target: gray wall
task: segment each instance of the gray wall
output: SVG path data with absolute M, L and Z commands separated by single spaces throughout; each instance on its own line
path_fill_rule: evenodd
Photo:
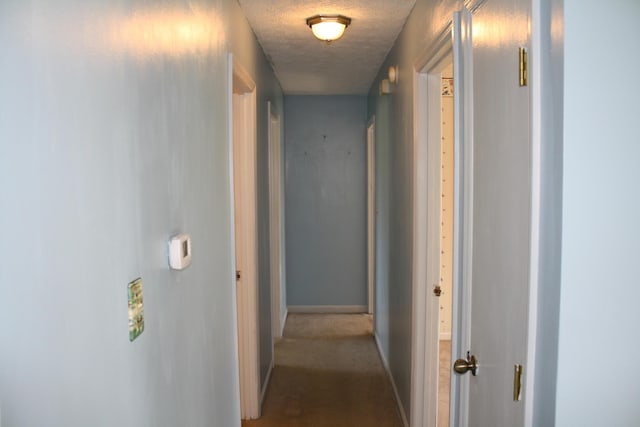
M 632 77 L 621 85 L 610 85 L 608 79 L 614 63 L 615 70 L 637 70 L 640 66 L 640 57 L 628 53 L 637 50 L 637 30 L 640 19 L 640 3 L 635 0 L 617 0 L 601 4 L 576 0 L 564 0 L 564 146 L 561 298 L 557 381 L 556 426 L 638 425 L 640 421 L 640 376 L 636 370 L 623 368 L 625 361 L 640 353 L 638 335 L 640 290 L 637 265 L 640 252 L 640 201 L 639 182 L 640 138 L 638 128 L 640 86 Z
M 258 84 L 260 142 L 265 140 L 266 97 L 282 108 L 282 94 L 234 0 L 221 0 L 192 4 L 171 0 L 159 4 L 103 1 L 5 1 L 0 3 L 0 227 L 4 237 L 0 242 L 0 397 L 0 423 L 4 426 L 239 426 L 238 376 L 235 319 L 235 284 L 233 268 L 229 156 L 227 51 L 235 50 Z M 139 276 L 144 279 L 145 331 L 133 344 L 128 339 L 126 284 Z M 182 231 L 193 234 L 193 265 L 181 272 L 167 270 L 166 243 L 169 236 Z M 268 274 L 261 268 L 261 288 Z M 195 30 L 185 38 L 184 25 Z M 267 162 L 261 151 L 261 174 Z
M 286 220 L 287 290 L 288 306 L 367 305 L 366 270 L 366 96 L 286 96 L 285 100 Z

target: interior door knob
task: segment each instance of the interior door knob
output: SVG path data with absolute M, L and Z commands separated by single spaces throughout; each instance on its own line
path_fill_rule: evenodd
M 472 375 L 476 377 L 478 365 L 476 357 L 467 352 L 467 360 L 461 359 L 457 359 L 454 363 L 454 371 L 459 374 L 463 374 L 471 370 Z

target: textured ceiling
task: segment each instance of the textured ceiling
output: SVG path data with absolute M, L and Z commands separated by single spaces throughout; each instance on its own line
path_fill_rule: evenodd
M 416 0 L 317 0 L 313 1 L 297 0 L 238 0 L 248 20 L 273 67 L 285 93 L 289 95 L 302 94 L 366 94 L 379 68 L 402 28 Z M 353 19 L 342 38 L 329 44 L 317 40 L 306 25 L 306 18 L 319 14 L 341 14 Z

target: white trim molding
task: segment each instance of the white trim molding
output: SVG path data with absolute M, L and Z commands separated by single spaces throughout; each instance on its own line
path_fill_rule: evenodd
M 455 139 L 454 155 L 455 159 L 454 170 L 454 239 L 452 330 L 451 354 L 453 358 L 461 357 L 470 347 L 471 319 L 472 258 L 474 170 L 473 166 L 474 150 L 473 130 L 474 126 L 472 20 L 472 13 L 485 1 L 479 1 L 476 8 L 464 8 L 455 14 L 454 21 L 454 90 L 457 95 L 454 99 L 455 117 L 454 129 Z M 469 376 L 451 375 L 450 413 L 450 425 L 464 427 L 468 425 L 468 408 Z

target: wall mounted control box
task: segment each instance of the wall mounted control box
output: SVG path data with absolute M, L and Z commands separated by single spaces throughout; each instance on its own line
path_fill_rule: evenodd
M 170 239 L 168 246 L 169 256 L 169 265 L 171 269 L 180 270 L 184 269 L 190 265 L 192 257 L 191 236 L 188 234 L 178 234 Z

